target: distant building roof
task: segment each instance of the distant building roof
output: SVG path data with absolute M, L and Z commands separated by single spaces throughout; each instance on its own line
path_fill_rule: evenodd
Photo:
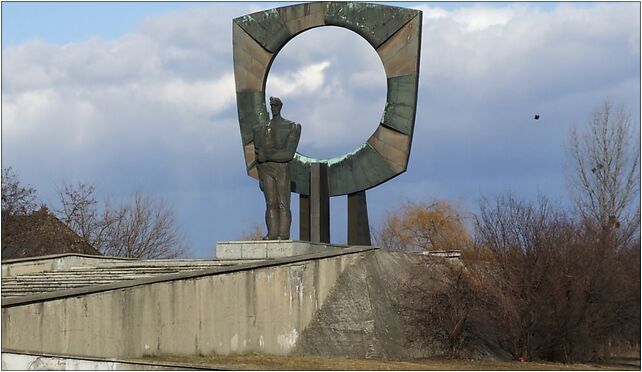
M 93 255 L 101 255 L 99 252 L 57 218 L 50 213 L 46 207 L 42 207 L 41 209 L 29 215 L 22 215 L 2 214 L 1 246 L 1 259 L 8 259 L 21 258 L 66 253 L 79 253 Z

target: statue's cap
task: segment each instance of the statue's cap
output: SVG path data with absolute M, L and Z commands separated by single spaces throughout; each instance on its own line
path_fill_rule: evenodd
M 270 105 L 275 105 L 282 106 L 282 101 L 277 97 L 270 97 L 269 102 L 270 100 Z

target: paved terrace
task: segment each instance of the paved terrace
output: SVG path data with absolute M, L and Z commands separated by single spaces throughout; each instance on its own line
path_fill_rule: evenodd
M 1 293 L 3 298 L 17 297 L 92 286 L 105 285 L 115 283 L 175 274 L 195 272 L 215 268 L 228 268 L 239 264 L 266 261 L 246 259 L 239 260 L 193 259 L 154 260 L 140 260 L 111 257 L 76 254 L 62 254 L 23 259 L 7 260 L 2 261 L 2 278 Z

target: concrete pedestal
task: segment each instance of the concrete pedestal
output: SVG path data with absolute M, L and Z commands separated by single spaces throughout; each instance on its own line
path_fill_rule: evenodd
M 347 246 L 324 243 L 315 243 L 306 241 L 288 240 L 269 240 L 265 241 L 229 241 L 217 242 L 216 251 L 216 259 L 264 259 L 290 257 L 295 256 L 323 252 L 331 250 L 348 248 Z

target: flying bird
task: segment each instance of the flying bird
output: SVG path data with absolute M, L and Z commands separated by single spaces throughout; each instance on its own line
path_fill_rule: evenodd
M 534 116 L 534 120 L 539 120 L 540 116 L 541 115 L 537 114 Z

